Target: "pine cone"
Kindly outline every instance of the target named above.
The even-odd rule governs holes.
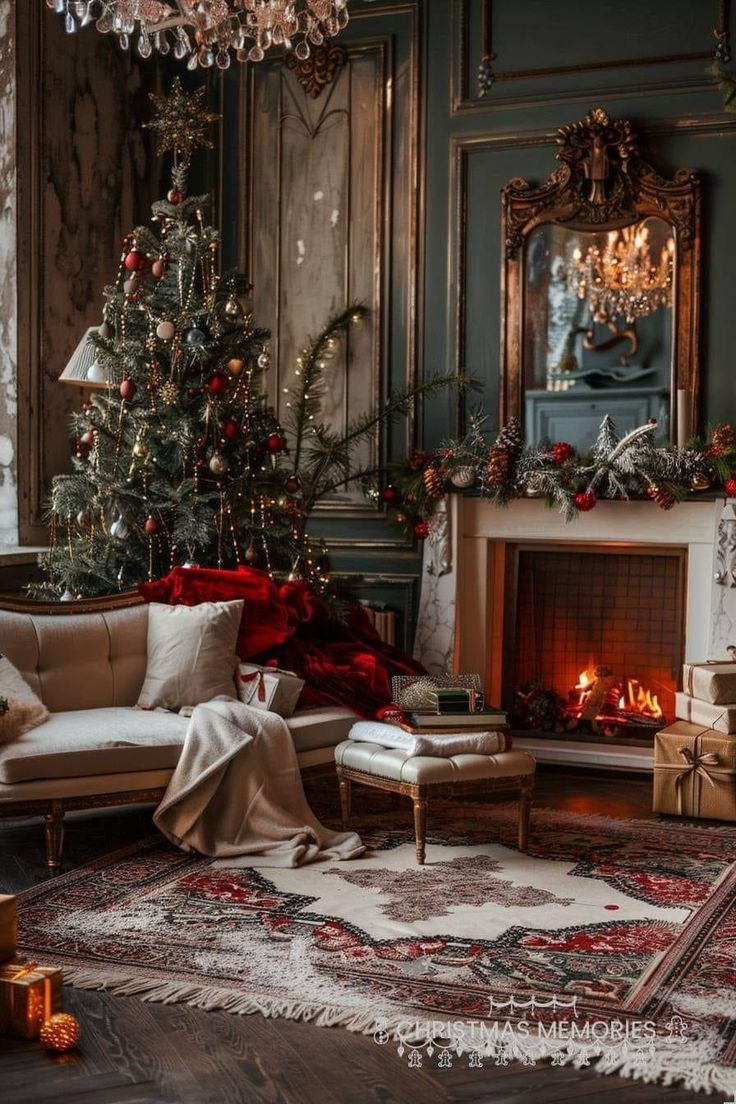
[[[524,440],[523,435],[519,421],[515,418],[511,418],[506,425],[502,428],[495,441],[495,447],[503,449],[507,452],[510,458],[517,458],[523,450],[524,446]]]
[[[647,489],[647,493],[652,500],[662,509],[666,511],[672,508],[675,504],[676,499],[672,492],[666,485],[660,484],[650,484]]]
[[[487,468],[487,478],[489,485],[497,487],[503,485],[508,478],[510,466],[510,456],[508,450],[497,445],[489,449]]]
[[[719,455],[727,452],[736,451],[736,429],[731,425],[727,423],[723,423],[716,428],[712,437],[711,447],[714,454]]]
[[[444,497],[445,489],[444,470],[441,466],[437,466],[430,464],[424,469],[422,478],[426,492],[430,497],[438,499]]]

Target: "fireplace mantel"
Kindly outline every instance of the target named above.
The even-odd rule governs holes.
[[[669,546],[683,548],[687,553],[685,659],[690,662],[714,656],[713,624],[718,620],[719,602],[723,632],[727,637],[731,623],[723,608],[725,588],[714,585],[715,541],[723,511],[723,500],[686,501],[666,513],[650,502],[599,502],[595,509],[566,526],[558,513],[536,499],[515,501],[503,509],[480,497],[455,498],[452,513],[452,539],[456,584],[456,612],[453,669],[482,672],[490,698],[500,693],[493,658],[503,646],[502,606],[505,568],[503,549],[512,542],[541,542],[547,545]],[[651,770],[652,752],[650,748],[612,744],[590,744],[572,739],[558,740],[524,736],[516,738],[515,745],[529,749],[539,760],[574,765],[598,765],[625,770]]]

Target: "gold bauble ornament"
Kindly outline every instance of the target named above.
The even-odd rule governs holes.
[[[475,470],[470,466],[464,466],[453,469],[450,475],[451,484],[459,489],[465,489],[471,487],[475,481]]]
[[[242,372],[244,368],[244,361],[239,358],[231,358],[227,364],[227,370],[231,377],[238,377]]]
[[[134,456],[139,459],[144,459],[148,457],[149,453],[149,448],[143,441],[135,441],[132,451]]]
[[[233,296],[226,301],[224,308],[224,311],[227,316],[232,318],[237,317],[241,314],[241,307],[237,300]]]
[[[61,1053],[69,1051],[77,1045],[81,1037],[81,1027],[76,1017],[68,1013],[56,1013],[44,1022],[40,1030],[39,1037],[40,1044],[46,1049],[54,1052]]]
[[[251,543],[246,549],[245,554],[245,558],[247,563],[252,564],[256,563],[258,559],[258,555],[257,551]]]
[[[691,479],[691,487],[693,491],[700,492],[708,490],[711,485],[711,479],[704,473],[696,472]]]

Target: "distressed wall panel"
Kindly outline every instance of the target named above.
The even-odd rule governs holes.
[[[100,319],[103,286],[115,275],[122,235],[137,222],[147,220],[150,203],[157,190],[145,135],[138,123],[148,114],[144,82],[155,80],[156,68],[142,66],[117,48],[112,40],[90,28],[72,37],[66,35],[60,17],[39,4],[18,5],[19,93],[23,124],[19,131],[19,350],[18,369],[21,538],[27,543],[44,541],[43,502],[51,476],[69,467],[68,414],[81,402],[80,390],[58,383],[58,378],[84,329]]]
[[[16,190],[16,159],[15,18],[13,0],[1,0],[0,5],[0,394],[0,547],[17,543],[17,435],[16,428],[17,286],[16,253],[17,215]]]

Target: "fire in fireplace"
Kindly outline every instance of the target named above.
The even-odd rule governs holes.
[[[674,718],[674,702],[684,651],[684,586],[686,558],[685,549],[601,545],[551,546],[527,544],[515,546],[506,596],[506,637],[514,661],[506,666],[505,699],[515,725],[555,734],[574,734],[575,739],[623,738],[632,742],[652,742],[654,732]]]

